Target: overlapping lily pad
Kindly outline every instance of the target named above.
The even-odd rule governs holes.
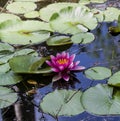
[[[58,13],[53,14],[50,20],[51,27],[56,31],[62,33],[68,33],[75,34],[81,32],[86,32],[87,30],[88,29],[92,30],[93,29],[97,26],[98,22],[97,24],[97,20],[93,15],[93,13],[92,13],[86,9],[81,7],[74,8],[70,7],[68,7],[63,9]]]
[[[71,43],[70,37],[66,36],[54,36],[56,37],[51,37],[46,41],[47,45],[52,46],[58,46],[62,45],[71,44],[72,42]]]
[[[67,116],[77,115],[78,114],[83,112],[84,110],[81,104],[80,100],[82,92],[78,91],[68,90],[55,90],[54,92],[50,93],[45,96],[40,104],[40,110],[41,108],[43,112],[51,115],[55,117],[62,115]]]
[[[19,14],[24,14],[24,13],[32,11],[36,9],[37,7],[37,5],[33,2],[15,2],[8,4],[8,6],[6,8],[9,12]]]
[[[39,12],[37,11],[33,11],[26,13],[23,15],[27,18],[34,18],[39,17]]]
[[[93,34],[91,33],[85,32],[87,33],[79,33],[72,36],[71,39],[73,43],[77,43],[86,44],[92,42],[95,38]]]
[[[114,86],[120,87],[120,71],[119,71],[115,73],[108,79],[108,84]]]
[[[90,79],[93,80],[102,80],[107,78],[111,76],[112,72],[111,74],[111,70],[105,67],[101,67],[97,66],[99,67],[94,67],[90,68],[85,71],[85,76]]]
[[[17,93],[16,93],[12,90],[10,88],[4,87],[0,87],[0,108],[4,108],[9,106],[16,102],[18,98]]]
[[[86,111],[89,111],[87,112],[99,115],[110,115],[108,114],[112,115],[114,114],[115,115],[120,114],[120,93],[119,89],[116,93],[113,94],[113,87],[112,87],[105,85],[97,84],[99,85],[97,85],[94,87],[92,87],[85,91],[82,96],[82,103]]]

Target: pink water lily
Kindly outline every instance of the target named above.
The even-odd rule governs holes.
[[[69,53],[65,52],[61,52],[63,53],[57,53],[57,55],[55,56],[52,55],[50,56],[51,60],[52,61],[48,61],[47,59],[46,63],[50,66],[51,66],[52,71],[58,73],[53,77],[53,81],[56,81],[62,78],[66,81],[69,81],[70,77],[70,72],[73,71],[81,71],[85,69],[85,67],[83,66],[79,66],[77,65],[81,62],[79,61],[73,62],[75,58],[75,54],[74,54],[70,56]]]

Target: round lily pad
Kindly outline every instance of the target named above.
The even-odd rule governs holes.
[[[93,34],[92,33],[84,32],[86,33],[82,33],[74,34],[71,38],[72,42],[75,43],[86,44],[92,42],[95,38]]]
[[[82,92],[78,91],[68,90],[56,90],[53,92],[49,93],[45,96],[40,104],[40,110],[41,108],[43,112],[51,115],[55,117],[62,115],[66,116],[70,116],[79,114],[83,112],[84,110],[81,104],[80,100]]]
[[[108,79],[108,84],[114,86],[120,87],[120,71],[119,71],[115,73]]]
[[[83,106],[87,112],[94,114],[101,115],[113,115],[113,114],[115,115],[120,114],[120,93],[119,89],[116,93],[113,94],[113,87],[112,87],[105,85],[97,84],[99,85],[97,85],[94,87],[92,87],[88,89],[83,93],[82,98],[82,102]]]
[[[9,106],[16,102],[18,98],[17,93],[16,93],[12,90],[11,89],[6,87],[1,87],[0,85],[0,108],[4,108]]]
[[[15,2],[8,4],[8,6],[6,8],[8,11],[13,13],[20,14],[24,14],[24,13],[32,11],[36,9],[37,7],[37,5],[33,2]]]
[[[102,80],[107,78],[111,76],[111,70],[105,67],[94,67],[87,69],[85,72],[85,76],[90,79],[93,80]]]

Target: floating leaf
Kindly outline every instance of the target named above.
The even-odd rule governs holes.
[[[38,7],[37,6],[34,2],[14,2],[9,4],[8,4],[6,8],[9,12],[15,13],[18,14],[23,14],[34,10]]]
[[[89,28],[90,30],[95,28],[97,25],[97,20],[93,15],[93,13],[92,13],[86,9],[81,7],[74,8],[70,7],[68,7],[63,9],[58,13],[53,14],[50,20],[51,27],[56,31],[62,33],[68,33],[75,34],[81,32],[86,32]]]
[[[17,97],[17,93],[13,92],[14,91],[6,87],[0,87],[0,108],[4,108],[9,106],[13,104],[13,102],[14,104],[16,100],[17,102],[18,95]]]
[[[85,32],[87,33],[82,33],[74,34],[71,38],[72,42],[75,43],[86,44],[92,42],[95,38],[93,34],[91,33]]]
[[[120,87],[120,71],[119,71],[115,73],[108,79],[108,84],[114,86]]]
[[[120,14],[120,10],[116,8],[112,7],[108,7],[103,13],[104,13],[105,19],[104,21],[110,21],[110,22],[118,19],[118,17]]]
[[[85,76],[90,79],[93,80],[102,80],[107,78],[111,76],[111,70],[105,67],[94,67],[87,69],[85,72]]]
[[[40,11],[40,18],[45,21],[49,21],[50,17],[51,19],[52,14],[58,12],[65,7],[69,6],[73,6],[71,7],[79,5],[76,3],[69,3],[63,2],[61,3],[55,3],[48,5],[48,6],[41,9],[40,9],[39,13]]]
[[[50,93],[45,96],[40,104],[40,107],[44,113],[47,113],[55,117],[62,115],[69,116],[76,115],[83,112],[84,110],[81,104],[80,100],[82,92],[78,91],[68,90],[55,90],[54,92]]]
[[[70,37],[66,36],[54,36],[56,37],[52,37],[50,38],[46,41],[47,45],[52,46],[58,46],[62,45],[71,44],[72,43],[70,39]]]
[[[7,51],[14,52],[14,47],[6,43],[0,43],[0,52],[7,52],[5,51],[9,52]]]
[[[8,63],[4,63],[6,64],[0,64],[0,73],[4,73],[10,70],[10,67]]]
[[[35,57],[30,55],[25,55],[27,56],[18,56],[14,57],[11,59],[10,59],[9,63],[12,70],[16,73],[35,73],[29,70],[29,69],[31,65],[32,64],[37,61],[41,59],[39,57]]]
[[[15,74],[11,71],[4,73],[0,73],[0,85],[12,85],[20,82],[21,80],[22,82],[22,77],[19,75]]]
[[[103,3],[107,1],[108,0],[81,0],[78,2],[84,4],[95,3]]]
[[[116,114],[120,114],[120,91],[116,92],[118,93],[113,94],[113,88],[109,86],[105,85],[97,84],[99,85],[97,85],[94,87],[92,87],[88,89],[83,93],[82,98],[82,103],[86,111],[89,111],[87,112],[99,115],[106,115],[111,114],[109,115]]]
[[[34,18],[39,17],[39,12],[37,11],[33,11],[26,13],[23,15],[27,18]]]
[[[45,41],[50,35],[50,33],[48,32],[50,29],[50,27],[48,23],[37,21],[31,20],[27,20],[29,21],[7,21],[1,24],[0,27],[1,28],[0,31],[0,37],[2,41],[12,44],[18,44],[23,45],[35,43],[41,42],[40,43]],[[47,28],[47,31],[39,31],[42,30],[46,30]]]
[[[38,2],[43,0],[15,0],[13,1],[20,2]]]
[[[17,16],[12,14],[4,13],[0,13],[0,24],[5,21],[10,20],[19,20],[21,19]]]

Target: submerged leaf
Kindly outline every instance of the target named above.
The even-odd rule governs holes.
[[[54,92],[50,93],[45,96],[40,104],[40,110],[41,108],[43,112],[46,113],[47,113],[55,117],[62,115],[67,116],[77,115],[78,114],[83,112],[84,110],[81,104],[80,100],[82,92],[78,91],[68,90],[55,90]]]

